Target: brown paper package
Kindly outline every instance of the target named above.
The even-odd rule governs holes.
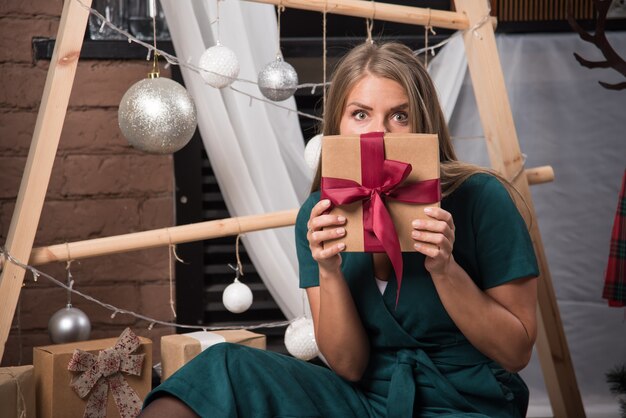
[[[438,137],[434,134],[385,134],[384,140],[385,156],[386,160],[396,160],[411,164],[412,170],[405,182],[413,182],[440,178]],[[356,135],[337,135],[333,136],[325,136],[322,141],[322,176],[347,179],[355,181],[361,184],[361,166],[360,137]],[[439,202],[424,205],[403,203],[389,199],[386,203],[399,238],[402,252],[414,252],[414,241],[411,237],[412,221],[416,219],[428,219],[422,210],[426,207],[439,206]],[[342,239],[325,241],[325,245],[331,245],[337,242],[345,242],[347,252],[364,252],[363,220],[362,201],[333,208],[330,213],[346,217],[346,234]]]
[[[182,334],[176,335],[162,336],[161,341],[162,373],[162,382],[168,378],[181,367],[202,352],[200,342],[196,339]],[[260,349],[266,349],[266,336],[245,330],[223,330],[221,331],[211,331],[212,333],[221,335],[225,340],[225,342],[236,343]]]
[[[34,370],[32,365],[24,365],[26,366],[8,367],[0,368],[0,418],[11,418],[15,417],[36,418],[36,412],[35,407],[36,403]]]
[[[103,339],[38,347],[34,347],[34,359],[35,377],[37,392],[37,418],[82,418],[88,397],[81,399],[70,386],[71,378],[79,373],[67,370],[69,362],[75,349],[80,349],[97,355],[102,350],[113,347],[119,338]],[[124,378],[137,394],[142,401],[147,395],[151,389],[152,373],[152,341],[146,338],[140,337],[141,346],[133,354],[145,354],[141,375],[134,376],[123,373]],[[106,418],[120,417],[112,396],[109,390]]]

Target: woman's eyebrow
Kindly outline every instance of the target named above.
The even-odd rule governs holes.
[[[408,103],[403,103],[403,104],[396,106],[390,109],[393,113],[393,111],[403,110],[409,107]]]
[[[353,105],[364,109],[367,110],[373,110],[373,108],[365,105],[361,103],[357,102],[352,102],[348,104],[347,103],[346,107]]]

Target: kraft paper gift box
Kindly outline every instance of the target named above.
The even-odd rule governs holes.
[[[414,241],[411,237],[412,221],[416,219],[428,219],[422,210],[429,206],[439,206],[440,197],[439,176],[440,178],[438,137],[434,134],[385,134],[381,142],[382,133],[371,133],[363,135],[325,136],[322,141],[322,199],[331,198],[330,193],[339,191],[340,198],[344,196],[347,189],[360,187],[361,196],[353,203],[334,205],[330,213],[346,217],[346,234],[340,240],[346,244],[345,252],[386,252],[372,232],[364,229],[364,210],[369,205],[371,211],[374,204],[370,198],[372,190],[399,180],[404,168],[401,163],[410,164],[411,168],[407,177],[385,193],[381,193],[382,201],[390,216],[395,231],[385,230],[384,234],[397,234],[401,251],[410,252],[414,251]],[[409,192],[409,197],[418,203],[409,203],[396,199],[394,195],[400,189]],[[348,180],[342,184],[333,183],[330,179]],[[329,240],[324,243],[332,246],[337,240]],[[408,185],[416,186],[412,191],[404,187]]]
[[[168,378],[181,367],[199,354],[205,349],[217,343],[224,342],[236,343],[260,349],[266,349],[266,335],[255,333],[245,330],[222,330],[220,331],[204,332],[204,331],[165,336],[161,337],[162,378],[162,382]]]
[[[35,401],[35,383],[33,365],[25,365],[27,366],[9,367],[0,368],[0,417],[36,418]]]
[[[105,350],[112,348],[131,330],[127,329],[120,337],[37,347],[34,348],[34,364],[37,398],[37,418],[83,418],[90,397],[98,395],[96,384],[85,398],[81,398],[70,385],[71,381],[88,372],[77,372],[68,370],[69,363],[74,357],[75,350],[81,350],[94,355],[96,359]],[[138,341],[138,348],[129,353],[129,357],[143,354],[143,361],[138,368],[139,376],[121,372],[122,377],[139,397],[139,407],[151,389],[152,363],[152,341],[143,337],[137,337],[133,335]],[[109,387],[106,401],[101,404],[106,406],[106,418],[120,417],[111,388]]]

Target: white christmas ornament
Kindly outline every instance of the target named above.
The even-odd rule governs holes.
[[[241,313],[247,310],[251,305],[253,301],[253,294],[249,287],[235,278],[234,282],[225,288],[222,296],[222,300],[225,307],[232,313]]]
[[[122,98],[118,111],[118,120],[119,126],[124,136],[133,147],[143,151],[159,154],[167,154],[175,152],[184,147],[191,139],[196,129],[197,124],[196,111],[193,101],[185,88],[177,82],[167,78],[162,78],[158,77],[144,79],[132,85]]]
[[[211,86],[217,88],[222,88],[231,84],[237,77],[240,69],[238,60],[234,52],[230,49],[218,43],[218,44],[205,50],[201,56],[199,62],[199,66],[204,70],[201,75],[205,82]]]
[[[312,320],[304,317],[300,317],[293,321],[288,327],[286,331],[284,340],[286,348],[291,355],[297,358],[307,361],[312,359],[318,355],[318,348],[315,340],[314,325]]]
[[[265,97],[273,101],[284,101],[293,95],[297,89],[298,81],[298,77],[296,71],[291,65],[284,61],[279,54],[276,59],[265,66],[258,75],[258,85],[261,92]]]
[[[311,138],[308,142],[305,147],[304,156],[305,161],[310,170],[313,175],[316,173],[321,155],[321,150],[322,134],[318,134]]]

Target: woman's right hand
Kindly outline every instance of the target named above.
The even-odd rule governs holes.
[[[340,252],[345,249],[345,243],[341,242],[328,246],[324,247],[323,242],[329,240],[344,237],[346,232],[344,226],[346,222],[346,218],[342,216],[332,215],[323,213],[330,207],[330,202],[327,198],[318,202],[313,208],[307,225],[308,229],[307,236],[312,256],[317,262],[320,268],[329,271],[340,271],[341,259]]]

